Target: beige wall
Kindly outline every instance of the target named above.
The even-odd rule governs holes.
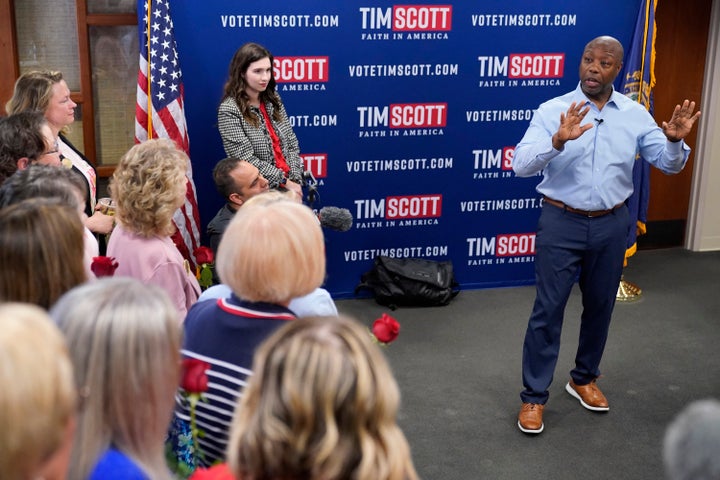
[[[698,140],[696,150],[696,164],[694,172],[687,227],[685,247],[694,251],[720,250],[720,187],[720,126],[720,0],[714,0],[711,15],[703,94],[702,117],[699,123]]]

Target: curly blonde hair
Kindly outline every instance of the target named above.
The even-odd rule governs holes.
[[[172,221],[174,212],[183,204],[186,191],[186,173],[189,160],[186,154],[177,148],[170,139],[151,139],[132,147],[121,159],[110,181],[109,189],[112,197],[116,204],[116,217],[127,229],[142,237],[163,236],[170,236],[176,230]]]
[[[407,440],[396,422],[399,399],[399,389],[384,356],[373,343],[368,330],[350,318],[341,317],[310,317],[287,323],[266,340],[256,352],[253,365],[253,374],[237,408],[231,429],[228,451],[228,462],[237,479],[256,480],[287,478],[378,480],[417,480]]]

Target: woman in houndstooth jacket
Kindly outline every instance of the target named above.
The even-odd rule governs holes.
[[[255,43],[247,43],[237,50],[229,66],[229,76],[224,88],[224,98],[218,109],[218,126],[227,157],[247,160],[258,168],[262,176],[268,180],[271,188],[284,187],[302,195],[302,184],[303,162],[299,155],[299,144],[282,102],[275,89],[276,84],[273,72],[273,56],[267,49]]]

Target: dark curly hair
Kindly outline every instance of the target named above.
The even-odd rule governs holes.
[[[230,97],[235,100],[245,119],[254,126],[259,126],[259,121],[256,116],[251,113],[248,94],[246,92],[247,84],[244,76],[251,63],[267,58],[273,66],[274,56],[264,47],[256,43],[249,42],[243,45],[236,51],[229,65],[228,78],[224,87],[224,98]],[[281,121],[280,108],[280,100],[275,90],[276,82],[273,72],[267,87],[259,96],[261,103],[270,102],[273,106],[273,120]]]
[[[42,127],[47,124],[42,112],[28,111],[14,114],[0,119],[0,185],[18,169],[17,161],[25,156],[31,163],[39,159],[46,149],[45,140],[42,134]]]

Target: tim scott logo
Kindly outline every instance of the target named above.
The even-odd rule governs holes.
[[[477,149],[472,151],[475,170],[495,170],[512,171],[512,163],[515,146],[507,146],[500,149]]]
[[[354,201],[356,206],[355,219],[361,219],[384,218],[388,220],[405,219],[412,219],[435,218],[440,217],[442,212],[442,194],[422,194],[420,195],[390,196],[383,199],[359,199]]]
[[[451,30],[452,20],[452,5],[396,5],[388,8],[378,7],[360,7],[359,10],[361,14],[363,30],[391,30],[397,32],[443,32]]]
[[[468,257],[482,257],[486,256],[503,257],[528,256],[535,254],[535,245],[536,233],[525,233],[523,234],[500,234],[494,237],[483,237],[467,238],[466,241],[468,245]]]
[[[564,67],[565,53],[536,53],[532,54],[514,53],[507,56],[478,56],[479,68],[479,73],[480,77],[506,77],[510,79],[562,78],[564,73]]]
[[[409,104],[392,104],[384,107],[372,106],[360,106],[356,108],[359,113],[359,127],[364,128],[389,127],[394,129],[411,128],[430,128],[445,127],[447,123],[447,103],[413,103]]]

